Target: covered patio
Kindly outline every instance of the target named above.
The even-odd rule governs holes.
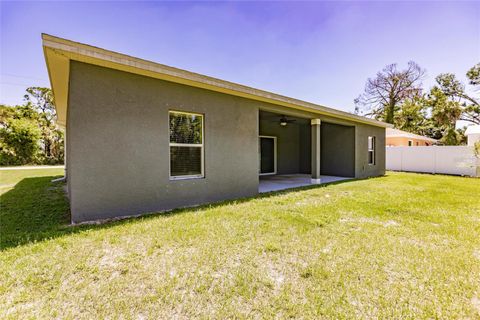
[[[263,193],[268,192],[277,191],[316,184],[319,183],[312,183],[312,179],[310,174],[284,174],[282,175],[272,175],[260,176],[259,185],[259,193]],[[335,176],[321,175],[320,180],[320,184],[328,183],[345,180],[354,179],[352,178]]]
[[[315,184],[322,184],[355,178],[355,127],[326,122],[316,118],[301,117],[291,114],[281,114],[263,110],[259,111],[259,193],[275,191]]]

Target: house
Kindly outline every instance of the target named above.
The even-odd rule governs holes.
[[[430,146],[438,144],[438,140],[427,137],[396,129],[390,128],[386,128],[386,146],[396,147],[397,146]]]
[[[378,121],[326,107],[136,58],[110,51],[43,34],[43,48],[58,115],[58,123],[66,127],[66,176],[72,223],[138,214],[256,195],[261,191],[277,190],[279,185],[285,187],[313,184],[347,178],[360,178],[383,175],[385,171],[385,128],[390,125]]]
[[[465,134],[467,137],[467,145],[470,146],[474,146],[476,142],[479,142],[480,140],[480,125],[472,125],[468,126],[465,132]]]

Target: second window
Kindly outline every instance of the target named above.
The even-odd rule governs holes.
[[[368,139],[368,164],[373,165],[375,165],[375,148],[376,140],[374,136],[369,136]]]

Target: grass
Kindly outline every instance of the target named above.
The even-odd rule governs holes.
[[[2,250],[0,254],[0,319],[39,318],[89,319],[94,318],[332,318],[338,319],[405,318],[461,318],[480,319],[480,180],[457,177],[394,173],[375,179],[361,180],[274,194],[268,196],[173,212],[97,226],[67,227],[67,207],[61,191],[62,183],[51,184],[52,177],[29,178],[9,171],[2,174],[2,180],[19,180],[16,186],[1,195]],[[53,170],[35,174],[56,176],[61,172]]]
[[[0,249],[7,247],[39,240],[51,237],[55,234],[63,234],[71,228],[64,228],[69,222],[68,204],[65,198],[62,183],[51,183],[52,179],[63,176],[63,169],[0,170]]]

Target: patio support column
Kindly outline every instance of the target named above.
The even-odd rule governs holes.
[[[320,141],[321,135],[320,131],[321,127],[321,119],[311,119],[311,184],[321,184],[320,164],[321,166],[320,159]]]

